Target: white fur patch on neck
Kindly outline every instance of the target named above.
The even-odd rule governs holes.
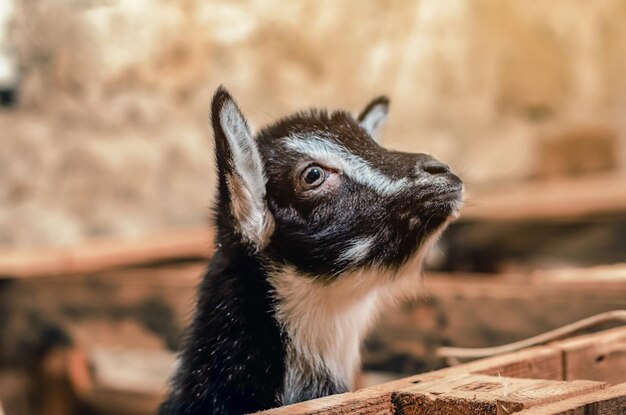
[[[227,139],[232,157],[232,168],[236,173],[236,177],[232,177],[226,181],[230,189],[232,215],[237,219],[242,235],[255,244],[258,249],[262,249],[268,241],[274,226],[273,218],[267,209],[265,199],[265,185],[267,180],[264,173],[262,160],[256,142],[247,126],[245,121],[234,103],[230,101],[225,103],[220,113],[220,122]]]
[[[360,344],[376,313],[379,293],[377,286],[381,284],[375,273],[359,272],[352,275],[344,275],[337,281],[327,284],[299,274],[292,267],[286,267],[270,274],[269,279],[275,290],[278,301],[277,310],[277,318],[288,334],[290,339],[287,355],[283,405],[301,401],[305,387],[311,387],[311,379],[324,380],[328,374],[336,384],[352,388],[354,379],[360,365]]]
[[[333,168],[340,170],[354,181],[362,185],[369,187],[383,197],[393,195],[406,189],[411,185],[410,181],[406,178],[394,179],[387,176],[373,167],[366,161],[360,157],[352,153],[346,148],[324,138],[316,136],[308,137],[290,137],[285,140],[287,148],[310,157]]]

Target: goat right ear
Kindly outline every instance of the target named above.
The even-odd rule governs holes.
[[[219,177],[219,200],[220,208],[227,208],[234,219],[234,230],[239,234],[258,251],[265,247],[273,230],[273,218],[267,208],[265,198],[266,190],[265,186],[266,180],[261,156],[256,142],[245,119],[234,100],[225,88],[220,86],[213,97],[211,115],[215,138],[216,159]]]
[[[379,144],[382,142],[382,131],[387,120],[389,105],[389,99],[385,96],[380,96],[371,101],[359,115],[357,120],[362,128]]]

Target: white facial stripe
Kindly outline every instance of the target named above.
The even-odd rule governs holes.
[[[342,252],[339,256],[339,261],[344,261],[357,262],[365,258],[369,253],[375,241],[375,237],[362,237],[364,238],[359,238],[352,241],[348,248]]]
[[[376,170],[367,162],[343,147],[326,139],[315,136],[305,138],[295,137],[291,137],[285,140],[286,146],[290,149],[310,157],[320,162],[328,165],[341,171],[354,181],[362,185],[369,187],[383,197],[394,195],[410,186],[409,180],[405,178],[399,179],[393,179]]]

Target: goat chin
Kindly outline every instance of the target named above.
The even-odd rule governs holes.
[[[424,259],[451,219],[449,219],[423,243],[421,249],[401,267],[396,270],[373,267],[359,269],[342,274],[330,284],[321,284],[308,276],[299,274],[293,267],[287,266],[275,269],[269,273],[269,279],[275,290],[277,318],[289,337],[289,345],[286,358],[286,370],[283,397],[284,404],[299,402],[311,392],[304,389],[316,385],[323,385],[328,374],[340,389],[349,390],[354,388],[354,377],[360,366],[360,345],[365,335],[381,312],[411,297],[419,295],[422,290],[421,278]]]

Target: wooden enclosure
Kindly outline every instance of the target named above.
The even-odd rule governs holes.
[[[554,343],[410,377],[350,393],[323,398],[262,412],[265,415],[340,415],[356,414],[379,415],[502,415],[516,413],[527,415],[555,415],[559,414],[578,415],[626,415],[626,328],[618,328]]]

